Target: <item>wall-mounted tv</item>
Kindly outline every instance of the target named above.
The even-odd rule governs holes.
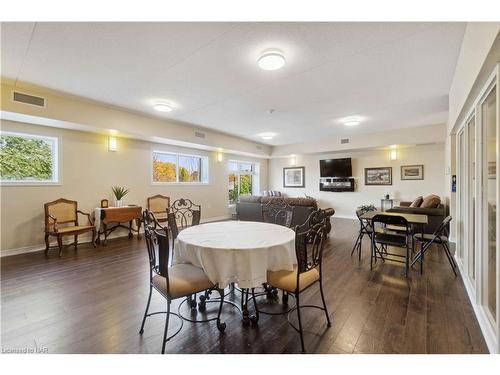
[[[340,159],[334,159],[320,160],[320,177],[336,177],[340,178],[351,177],[352,173],[351,158],[342,158]]]

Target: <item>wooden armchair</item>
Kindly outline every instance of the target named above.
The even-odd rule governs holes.
[[[170,198],[166,196],[158,194],[147,198],[147,209],[153,213],[155,217],[158,222],[167,222],[167,213],[170,206]]]
[[[62,240],[64,236],[74,235],[74,241],[72,244],[77,250],[78,239],[78,235],[88,232],[92,232],[92,243],[95,248],[95,242],[96,230],[94,224],[91,219],[89,214],[78,210],[78,202],[61,198],[54,201],[44,204],[45,218],[45,241],[46,245],[45,254],[47,255],[49,248],[49,236],[56,236],[59,250],[59,256],[61,256],[63,244]],[[78,213],[88,217],[88,225],[79,225],[78,218]]]

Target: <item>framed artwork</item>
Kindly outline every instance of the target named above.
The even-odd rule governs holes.
[[[378,167],[376,168],[365,168],[365,185],[392,185],[392,167]]]
[[[305,187],[305,167],[284,167],[283,170],[283,188],[292,188],[294,187],[301,188]]]
[[[424,166],[422,165],[408,165],[406,166],[401,166],[401,180],[423,180],[424,178]]]

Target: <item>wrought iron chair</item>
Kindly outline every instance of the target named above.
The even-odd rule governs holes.
[[[322,283],[322,258],[325,241],[327,237],[326,226],[326,218],[318,223],[311,225],[307,222],[295,228],[296,235],[295,246],[297,260],[297,264],[292,271],[268,271],[267,276],[268,283],[273,287],[281,289],[288,293],[292,293],[296,301],[296,306],[288,311],[288,322],[300,335],[302,352],[306,352],[305,351],[301,313],[301,309],[307,307],[316,308],[324,311],[326,318],[328,327],[332,326],[325,301]],[[310,305],[300,305],[300,294],[316,283],[319,283],[320,292],[322,301],[322,306]],[[298,329],[290,320],[290,314],[295,310],[297,311],[298,321]],[[318,213],[315,218],[320,218],[322,214]],[[254,289],[251,296],[255,299]],[[258,317],[258,308],[256,304],[256,312]]]
[[[50,202],[44,204],[45,220],[45,242],[46,246],[45,251],[45,255],[47,255],[50,248],[49,239],[50,235],[56,237],[60,256],[62,255],[63,242],[62,241],[64,236],[74,236],[74,241],[72,244],[76,251],[78,243],[78,235],[90,232],[92,233],[92,245],[95,247],[96,228],[89,214],[78,210],[78,202],[61,198],[54,201]],[[85,225],[80,225],[78,219],[78,214],[82,215],[87,217],[88,223]]]
[[[170,206],[170,197],[158,194],[147,198],[147,207],[149,211],[153,212],[156,218],[159,223],[167,222],[167,216],[168,210]]]
[[[199,225],[201,217],[201,206],[193,203],[190,199],[180,198],[172,203],[168,211],[167,219],[169,228],[171,232],[172,238],[174,241],[177,238],[179,231],[186,228],[190,226]]]
[[[371,237],[373,230],[371,223],[367,221],[360,218],[365,212],[372,211],[376,211],[375,207],[368,209],[356,209],[356,215],[358,219],[360,224],[360,228],[358,236],[351,252],[351,257],[357,249],[358,255],[358,261],[361,261],[361,257],[362,241],[364,236],[367,235]]]
[[[392,215],[377,214],[372,219],[371,225],[372,229],[371,242],[371,249],[370,270],[373,270],[373,261],[378,259],[389,260],[405,264],[405,276],[408,277],[410,253],[412,247],[411,240],[411,229],[410,225],[404,217]],[[388,246],[398,247],[406,249],[406,255],[386,252]],[[400,234],[386,229],[391,226],[396,226],[404,229],[404,234]],[[381,244],[383,252],[377,250],[376,245]],[[377,223],[382,224],[381,230],[378,230]],[[404,258],[404,261],[399,259]]]
[[[149,294],[146,307],[139,334],[143,334],[146,318],[156,314],[165,313],[166,317],[162,347],[162,355],[165,351],[166,342],[179,333],[183,325],[183,318],[178,314],[171,311],[171,302],[176,299],[187,297],[193,294],[208,290],[218,290],[220,297],[220,304],[217,319],[217,328],[222,334],[227,326],[220,319],[224,298],[224,291],[219,289],[208,279],[203,270],[190,264],[179,264],[168,267],[170,254],[168,231],[163,228],[158,222],[151,211],[145,209],[143,216],[146,242],[149,260],[149,267],[150,279]],[[149,313],[151,298],[153,288],[167,300],[167,311]],[[175,315],[181,320],[181,324],[176,332],[168,336],[169,321],[171,315]]]
[[[268,203],[262,206],[262,218],[264,222],[269,223],[273,223],[291,228],[293,218],[294,208],[285,202],[284,198],[275,198]]]
[[[415,256],[411,265],[412,266],[418,261],[420,261],[420,272],[423,273],[423,268],[424,256],[427,251],[433,244],[437,244],[442,246],[444,250],[447,257],[449,263],[456,277],[458,272],[456,270],[457,266],[449,248],[448,243],[448,235],[449,237],[448,228],[450,221],[451,223],[452,217],[448,215],[434,232],[433,234],[423,234],[418,233],[413,236],[414,240],[420,244],[420,250]]]

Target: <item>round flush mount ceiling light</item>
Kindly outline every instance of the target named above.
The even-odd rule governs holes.
[[[342,120],[343,124],[347,126],[355,126],[360,124],[361,120],[361,118],[356,116],[350,116],[352,117],[347,117],[343,119]]]
[[[256,135],[265,140],[270,140],[274,138],[277,134],[272,132],[263,132]]]
[[[263,52],[258,59],[258,64],[261,69],[266,70],[276,70],[282,68],[285,64],[286,61],[283,52],[277,49],[271,49]]]
[[[158,102],[153,105],[153,107],[156,111],[163,112],[169,112],[173,111],[173,107],[170,105],[166,103],[162,102]]]

